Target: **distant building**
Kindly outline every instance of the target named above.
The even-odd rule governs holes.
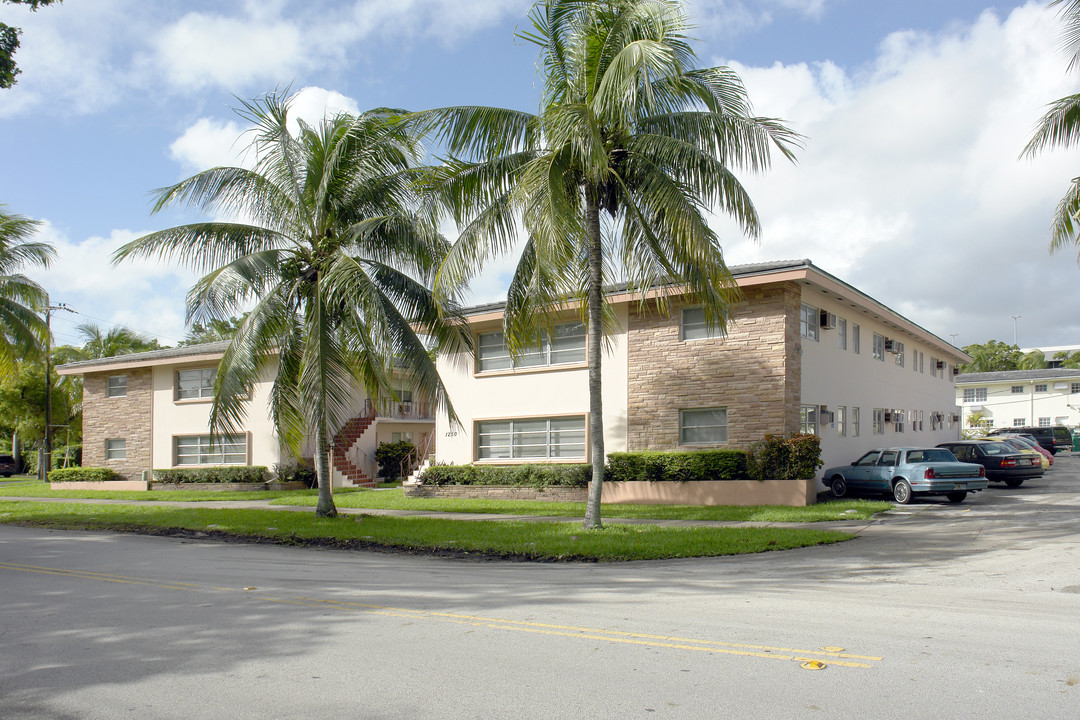
[[[1055,360],[1053,357],[1059,353],[1074,353],[1080,351],[1080,345],[1068,345],[1066,346],[1055,346],[1021,349],[1022,353],[1026,354],[1037,350],[1043,354],[1047,363],[1047,369],[1053,369],[1060,368],[1062,364],[1063,360]]]
[[[973,415],[981,426],[997,428],[1005,427],[1066,425],[1070,427],[1080,426],[1080,369],[1051,368],[1047,369],[970,373],[958,375],[956,379],[956,403],[962,407],[964,427],[971,427]]]

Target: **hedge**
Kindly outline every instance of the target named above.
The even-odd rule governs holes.
[[[111,468],[95,467],[70,467],[50,471],[47,478],[51,482],[97,482],[123,480],[123,478]]]
[[[584,464],[542,464],[535,463],[509,466],[445,465],[431,465],[420,475],[420,481],[426,485],[476,485],[544,487],[553,486],[571,486],[584,487],[588,485],[591,475],[591,466]]]
[[[746,454],[742,450],[710,450],[671,452],[615,452],[608,455],[604,478],[606,482],[645,481],[680,482],[747,479]]]
[[[266,466],[212,466],[207,467],[153,470],[154,482],[182,484],[189,483],[227,483],[250,484],[265,483],[268,479],[268,472]]]
[[[820,440],[819,436],[808,434],[796,434],[787,439],[782,436],[768,435],[761,441],[752,445],[747,454],[747,470],[751,479],[761,480],[770,479],[813,479],[818,468],[822,467]]]

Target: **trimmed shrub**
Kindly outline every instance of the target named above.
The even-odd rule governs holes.
[[[275,473],[279,482],[285,483],[290,482],[300,482],[305,483],[306,487],[310,489],[317,486],[317,475],[315,469],[308,464],[295,461],[275,465]]]
[[[775,435],[766,435],[763,440],[752,445],[747,453],[747,471],[750,478],[757,480],[782,479],[810,479],[814,477],[816,470],[822,466],[820,440],[816,435],[797,434],[787,438]]]
[[[49,482],[97,482],[123,480],[121,476],[110,468],[94,467],[71,467],[49,471],[48,478]]]
[[[402,463],[412,454],[416,451],[416,447],[411,441],[401,441],[397,442],[386,442],[379,444],[375,451],[374,456],[379,467],[378,475],[392,481],[399,478]]]
[[[423,472],[419,479],[424,485],[474,485],[543,487],[556,486],[568,486],[583,487],[588,485],[591,475],[591,466],[583,464],[570,465],[530,463],[526,464],[507,466],[448,465],[432,465]]]
[[[658,452],[618,452],[609,454],[605,471],[605,482],[631,481],[682,482],[747,479],[746,454],[742,450],[713,450]]]
[[[53,449],[51,459],[52,469],[62,469],[66,455],[69,463],[69,467],[81,465],[82,453],[82,447],[81,443],[73,443],[67,446],[60,446]]]
[[[222,483],[255,484],[268,482],[268,469],[264,466],[210,466],[206,467],[153,470],[153,474],[155,482],[179,484],[190,483]]]

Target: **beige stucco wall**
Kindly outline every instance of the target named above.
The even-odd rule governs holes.
[[[461,427],[453,425],[445,412],[438,413],[436,424],[437,459],[442,462],[467,463],[474,461],[473,433],[474,423],[479,420],[570,415],[589,415],[588,372],[584,364],[477,374],[472,353],[439,356],[438,367],[450,400],[461,422]],[[602,360],[603,374],[602,385],[606,452],[626,450],[627,409],[626,404],[627,369],[626,329],[628,316],[626,306],[615,306],[618,331],[608,340]],[[498,323],[491,322],[473,327],[474,332],[498,330]]]
[[[151,468],[151,409],[153,400],[151,373],[148,368],[89,373],[83,377],[83,465],[87,467],[109,467],[128,480],[141,480],[142,471]],[[111,438],[123,438],[126,443],[126,459],[105,461],[105,440]],[[127,376],[127,395],[120,397],[106,397],[108,377],[120,375]]]
[[[820,329],[818,342],[800,337],[802,378],[801,404],[828,407],[834,414],[841,405],[847,410],[847,433],[841,438],[836,422],[818,427],[825,467],[846,464],[871,448],[900,445],[932,445],[959,437],[960,423],[949,423],[949,416],[957,412],[953,377],[949,368],[932,373],[931,358],[945,358],[946,350],[893,324],[888,324],[868,311],[811,287],[804,289],[802,302],[847,320],[848,349],[839,349],[839,329]],[[909,415],[903,432],[898,432],[888,423],[883,434],[873,434],[873,412],[875,408],[903,410]],[[873,333],[904,342],[905,362],[903,367],[896,365],[896,355],[886,353],[882,362],[873,358]],[[931,431],[931,412],[943,412],[946,417],[944,428]],[[922,429],[912,431],[910,421],[912,410],[922,413]],[[860,325],[860,354],[853,352],[853,324]],[[853,407],[860,408],[859,436],[855,436],[852,424]],[[915,370],[915,351],[923,355],[921,370]]]
[[[175,400],[175,376],[178,370],[203,367],[213,367],[214,363],[160,365],[153,367],[153,425],[154,429],[151,458],[154,469],[174,468],[174,436],[209,434],[211,399]],[[255,384],[242,427],[248,438],[248,462],[253,465],[263,465],[271,469],[282,460],[283,455],[269,411],[270,394],[276,369],[272,363],[262,370],[259,381]]]

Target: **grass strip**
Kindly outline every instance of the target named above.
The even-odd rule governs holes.
[[[854,536],[842,532],[779,528],[741,528],[663,527],[652,525],[609,525],[598,531],[585,531],[576,523],[505,521],[464,521],[444,519],[343,515],[333,519],[318,518],[310,513],[267,510],[162,507],[130,505],[89,505],[74,503],[39,503],[23,501],[0,501],[0,523],[71,530],[102,530],[357,549],[386,549],[416,553],[542,561],[624,561],[748,554],[832,543],[850,539]]]
[[[139,501],[176,501],[191,502],[263,500],[281,498],[286,498],[297,492],[313,493],[317,491],[266,491],[262,490],[240,491],[214,490],[164,490],[142,491],[78,490],[51,490],[47,484],[37,483],[6,486],[0,484],[0,498],[6,496],[86,499],[113,499]]]
[[[779,506],[697,506],[606,504],[602,510],[602,517],[636,519],[666,519],[698,521],[775,522],[795,522],[799,523],[865,519],[894,507],[890,502],[851,499],[826,502],[803,507]],[[507,514],[565,517],[584,517],[586,503],[442,498],[407,498],[400,488],[375,492],[356,492],[341,496],[335,490],[335,502],[338,507],[449,512]],[[273,501],[274,505],[316,506],[317,498],[314,494],[291,493]]]

